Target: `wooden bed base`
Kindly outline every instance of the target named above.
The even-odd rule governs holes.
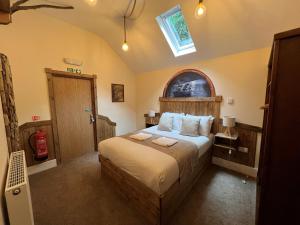
[[[116,184],[115,186],[120,194],[129,200],[152,225],[166,225],[173,214],[180,204],[191,190],[193,186],[211,163],[211,150],[208,150],[199,160],[199,164],[190,177],[184,181],[178,181],[170,187],[170,188],[165,194],[161,195],[158,194],[135,178],[116,166],[109,160],[100,155],[98,156],[101,163],[101,174],[110,178]]]

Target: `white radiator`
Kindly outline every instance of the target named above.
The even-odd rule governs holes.
[[[19,151],[11,153],[6,183],[5,195],[9,217],[10,225],[34,225],[30,188],[28,180],[27,170],[25,156],[25,151]]]

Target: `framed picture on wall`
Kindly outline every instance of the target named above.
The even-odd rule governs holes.
[[[112,84],[112,102],[124,102],[124,85],[122,84]]]

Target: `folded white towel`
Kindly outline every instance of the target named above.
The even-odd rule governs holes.
[[[148,139],[152,137],[152,134],[142,133],[136,133],[138,134],[131,135],[130,138],[132,138],[136,140],[142,141]]]
[[[179,141],[174,139],[163,137],[159,138],[151,141],[156,144],[164,147],[168,147],[172,146],[178,142]]]

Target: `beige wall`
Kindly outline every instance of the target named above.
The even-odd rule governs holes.
[[[5,129],[4,124],[2,107],[1,98],[0,99],[0,225],[4,225],[3,210],[3,201],[4,195],[3,197],[4,188],[6,177],[7,166],[8,160],[8,149],[6,139]]]
[[[79,59],[84,62],[82,72],[89,74],[97,74],[98,101],[99,113],[108,116],[112,120],[117,122],[117,133],[122,134],[136,129],[136,79],[134,74],[105,41],[96,35],[64,22],[39,13],[31,11],[32,12],[21,12],[14,15],[13,23],[7,26],[0,26],[0,51],[8,56],[12,69],[17,111],[20,124],[30,121],[32,115],[40,115],[42,120],[50,119],[50,114],[46,76],[44,69],[46,67],[65,71],[68,66],[61,61],[65,57]],[[120,83],[125,84],[125,103],[111,103],[111,83]]]
[[[267,73],[267,66],[270,50],[271,49],[260,49],[227,56],[206,61],[202,61],[182,67],[174,67],[142,74],[138,75],[137,80],[137,124],[138,128],[144,127],[144,121],[143,114],[152,109],[159,111],[159,103],[158,98],[162,96],[165,85],[172,76],[182,69],[199,69],[208,75],[214,83],[217,95],[221,95],[225,98],[221,108],[221,115],[231,115],[236,116],[237,120],[243,123],[259,126],[262,126],[263,116],[263,111],[258,109],[264,102]],[[226,102],[227,97],[234,97],[234,105],[228,105]]]

